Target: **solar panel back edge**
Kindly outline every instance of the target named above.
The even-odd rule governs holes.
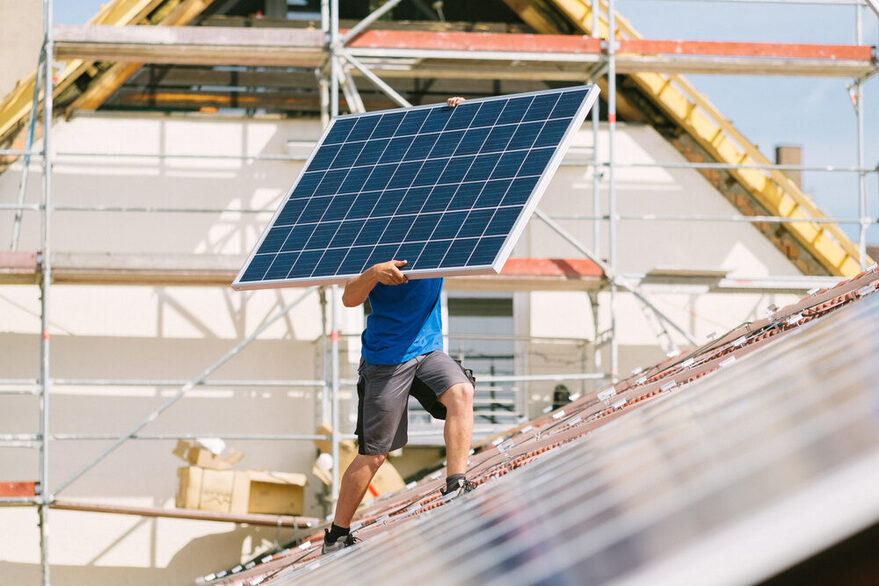
[[[312,193],[304,197],[312,204],[320,185],[309,185],[309,174],[323,170],[326,180],[342,184],[344,180],[330,174],[330,164],[318,161],[318,152],[331,145],[337,156],[351,136],[360,141],[375,139],[374,132],[387,134],[377,140],[390,140],[426,130],[430,133],[437,128],[446,133],[468,131],[476,128],[529,123],[535,118],[547,122],[545,103],[551,99],[541,98],[544,112],[541,116],[528,110],[531,103],[537,104],[535,97],[557,95],[553,108],[569,121],[564,136],[555,143],[554,152],[538,176],[525,178],[534,183],[523,205],[504,202],[496,209],[499,217],[492,233],[486,220],[482,236],[475,238],[461,238],[461,242],[444,241],[427,246],[427,242],[401,242],[395,251],[404,254],[421,247],[423,257],[430,257],[429,268],[405,270],[410,278],[497,273],[511,251],[563,156],[570,139],[597,98],[598,87],[590,85],[474,99],[452,109],[442,104],[436,104],[340,116],[327,126],[308,159],[232,284],[238,290],[340,283],[360,273],[363,267],[357,263],[366,258],[367,265],[376,258],[372,252],[351,248],[349,264],[339,261],[340,251],[334,248],[293,252],[275,251],[273,260],[267,259],[265,254],[257,254],[270,238],[277,221],[302,210],[303,205],[294,197],[300,187]],[[335,261],[341,270],[350,267],[352,272],[314,275],[319,269],[331,266]],[[505,236],[495,233],[508,224],[511,214],[517,207],[521,210],[512,228]],[[389,250],[389,244],[368,244],[375,252]],[[558,135],[561,120],[555,119],[553,137]],[[544,147],[539,138],[528,149]],[[311,167],[316,162],[327,165],[317,171]],[[579,94],[578,98],[561,103],[566,94],[570,97]],[[286,277],[278,277],[285,267],[291,267]],[[465,266],[455,266],[466,253]],[[397,166],[406,162],[404,155],[398,158]],[[333,184],[326,189],[339,189]],[[439,249],[443,256],[436,260]],[[327,204],[320,213],[326,213]],[[382,189],[395,189],[392,185]]]

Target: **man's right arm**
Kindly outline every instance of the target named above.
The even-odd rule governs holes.
[[[344,307],[355,307],[366,301],[370,292],[376,284],[381,283],[387,285],[398,285],[408,281],[407,276],[399,269],[406,265],[407,261],[392,260],[374,265],[355,278],[349,280],[345,285],[342,300]]]

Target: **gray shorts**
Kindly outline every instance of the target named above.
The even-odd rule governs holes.
[[[359,399],[356,433],[359,440],[359,453],[367,455],[385,454],[402,447],[408,442],[408,402],[411,387],[416,376],[438,396],[455,384],[471,382],[460,365],[442,351],[434,351],[414,358],[398,365],[374,365],[361,360],[359,371],[358,391]]]

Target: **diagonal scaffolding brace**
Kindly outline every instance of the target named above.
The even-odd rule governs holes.
[[[196,377],[181,387],[176,394],[163,403],[134,426],[126,433],[118,437],[114,443],[99,454],[96,458],[59,485],[48,498],[52,498],[78,479],[120,446],[135,435],[148,424],[158,418],[158,416],[178,401],[187,393],[236,355],[272,325],[285,316],[302,301],[319,287],[314,286],[307,289],[296,299],[284,307],[275,315],[259,327]]]

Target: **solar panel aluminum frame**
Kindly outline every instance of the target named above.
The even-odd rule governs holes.
[[[587,93],[574,115],[571,123],[559,141],[557,147],[550,158],[513,226],[509,231],[503,244],[490,264],[460,267],[402,270],[409,279],[447,277],[471,275],[498,274],[512,251],[566,153],[574,136],[578,132],[599,94],[599,88],[595,83],[584,86],[576,86],[467,100],[467,103],[497,101],[569,90],[587,89]],[[318,285],[341,284],[358,275],[352,274],[274,280],[242,281],[244,275],[287,202],[308,169],[312,161],[336,123],[342,120],[370,115],[382,115],[413,110],[436,108],[440,103],[406,108],[399,108],[338,116],[327,125],[301,170],[299,175],[287,192],[231,285],[234,290],[249,290]]]

